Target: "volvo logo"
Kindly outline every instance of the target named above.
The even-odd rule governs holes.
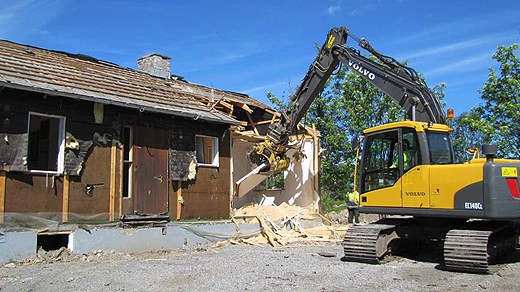
[[[404,193],[408,196],[426,196],[426,193],[424,192],[406,192]]]
[[[375,78],[375,74],[364,68],[359,64],[352,62],[354,61],[349,60],[348,64],[349,66],[350,67],[355,70],[362,74],[362,75],[367,77],[371,80],[374,80]]]

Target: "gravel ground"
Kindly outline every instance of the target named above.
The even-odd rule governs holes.
[[[139,254],[121,254],[110,252],[97,252],[86,255],[72,255],[62,254],[57,262],[50,260],[39,262],[35,260],[21,263],[11,263],[0,267],[0,291],[216,291],[432,291],[476,291],[480,290],[497,291],[520,291],[520,263],[500,265],[497,273],[490,275],[480,275],[448,272],[441,270],[433,260],[419,256],[414,258],[394,257],[384,264],[372,265],[341,261],[342,246],[330,243],[321,245],[311,244],[278,248],[242,245],[213,248],[200,247]]]

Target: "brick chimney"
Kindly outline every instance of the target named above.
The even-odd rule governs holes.
[[[168,79],[170,78],[170,62],[171,58],[160,54],[152,53],[142,57],[137,60],[138,64],[138,71],[144,72],[154,76],[163,78]]]

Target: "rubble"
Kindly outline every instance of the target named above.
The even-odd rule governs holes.
[[[283,203],[277,206],[253,205],[244,207],[234,211],[232,220],[235,224],[237,229],[237,234],[240,234],[240,227],[237,221],[242,220],[249,222],[257,221],[260,226],[261,233],[253,237],[245,238],[237,237],[227,241],[222,242],[218,242],[213,246],[223,246],[243,243],[251,245],[263,245],[268,244],[274,247],[279,246],[285,246],[292,243],[299,242],[340,242],[342,239],[348,227],[344,225],[335,224],[326,218],[315,212],[309,209]]]

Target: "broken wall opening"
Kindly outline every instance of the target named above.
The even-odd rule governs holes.
[[[241,135],[235,135],[233,141],[233,194],[232,208],[238,209],[251,204],[271,203],[275,205],[279,205],[283,203],[305,207],[309,207],[313,210],[317,211],[319,202],[319,145],[317,135],[313,136],[309,135],[294,137],[295,148],[299,148],[301,150],[292,149],[287,152],[287,155],[291,160],[289,168],[283,172],[283,188],[274,187],[270,188],[262,188],[257,186],[263,184],[265,180],[268,176],[261,173],[251,174],[251,165],[246,158],[252,146],[259,142],[255,139],[247,140]],[[298,155],[301,151],[304,155]],[[295,156],[300,156],[299,160]]]
[[[40,250],[40,248],[47,252],[50,251],[57,250],[63,247],[67,248],[69,241],[69,233],[60,233],[56,234],[38,234],[37,237],[37,246],[36,251]]]

